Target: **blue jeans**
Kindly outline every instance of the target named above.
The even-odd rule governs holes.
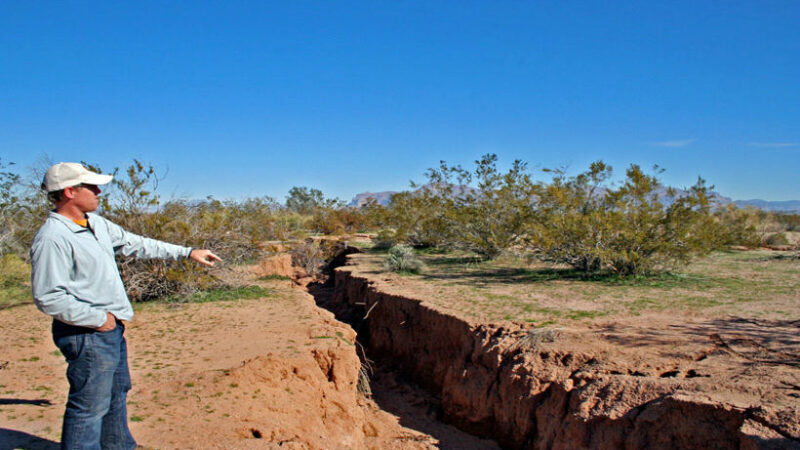
[[[124,325],[118,321],[115,329],[107,332],[100,332],[87,328],[73,326],[54,320],[52,328],[54,341],[68,362],[67,376],[70,386],[68,400],[63,421],[61,448],[67,450],[79,449],[84,450],[114,449],[131,450],[137,446],[128,428],[126,398],[131,385],[127,359],[127,348],[124,336]]]

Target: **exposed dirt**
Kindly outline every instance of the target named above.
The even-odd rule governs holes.
[[[134,389],[129,395],[131,427],[139,443],[157,448],[306,448],[498,449],[491,437],[507,448],[800,448],[800,321],[728,316],[723,318],[661,311],[634,317],[603,318],[551,328],[508,322],[489,323],[447,307],[446,299],[436,298],[395,276],[386,276],[351,263],[334,271],[334,285],[311,284],[316,300],[356,328],[372,362],[356,342],[354,330],[317,306],[304,287],[312,279],[291,265],[289,256],[277,255],[248,270],[274,293],[263,299],[198,304],[142,306],[126,330]],[[50,341],[49,319],[29,305],[0,311],[0,448],[56,448],[66,394],[65,362]],[[361,361],[368,362],[373,396],[359,394]],[[333,265],[345,264],[344,256]]]
[[[330,448],[392,448],[413,449],[436,448],[440,439],[400,423],[404,419],[381,410],[375,402],[357,392],[360,364],[356,353],[355,334],[349,326],[335,320],[332,314],[317,307],[310,295],[291,281],[275,280],[261,283],[275,292],[272,296],[263,299],[169,306],[154,304],[137,308],[136,318],[126,329],[134,390],[129,393],[129,416],[132,430],[139,443],[161,449],[214,448],[226,449],[257,448],[325,449]],[[0,449],[30,448],[56,449],[66,395],[65,362],[50,339],[50,320],[30,305],[0,311]],[[433,432],[468,443],[463,448],[481,448],[482,441],[441,423]],[[265,266],[255,270],[263,274]]]
[[[436,302],[418,297],[396,277],[389,278],[351,264],[335,270],[335,289],[325,305],[354,326],[372,354],[392,359],[404,372],[438,398],[442,418],[471,433],[496,439],[507,448],[800,448],[800,322],[732,317],[716,318],[656,312],[634,317],[606,318],[553,329],[510,323],[487,324],[458,316]]]

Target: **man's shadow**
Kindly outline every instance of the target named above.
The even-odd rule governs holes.
[[[56,450],[60,447],[59,443],[20,431],[0,427],[0,450],[13,450],[17,449],[32,450]],[[49,406],[52,404],[50,400],[44,399],[26,399],[0,398],[0,405],[24,405]]]
[[[0,428],[0,450],[13,450],[17,449],[32,450],[57,450],[60,448],[59,443],[51,440],[42,438],[23,432],[4,428]]]

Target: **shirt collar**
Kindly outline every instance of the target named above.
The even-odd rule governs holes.
[[[60,214],[55,211],[50,211],[49,218],[52,218],[66,225],[69,230],[75,233],[89,231],[89,229],[81,226],[76,223],[67,217]]]

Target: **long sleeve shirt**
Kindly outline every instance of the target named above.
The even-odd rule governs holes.
[[[176,259],[188,257],[192,249],[143,237],[126,231],[119,226],[95,214],[88,213],[88,228],[78,225],[70,219],[52,211],[35,237],[30,252],[32,264],[32,291],[35,304],[42,311],[60,321],[72,325],[95,328],[102,326],[106,321],[108,311],[120,320],[132,320],[134,312],[127,295],[115,259],[116,253],[139,258],[155,258]]]

